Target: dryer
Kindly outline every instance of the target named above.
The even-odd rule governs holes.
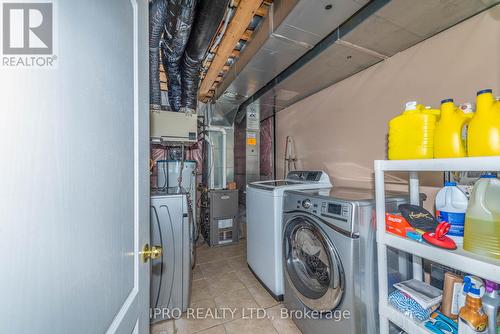
[[[152,192],[150,203],[150,245],[162,245],[163,253],[159,259],[152,260],[151,269],[150,295],[151,317],[151,323],[161,321],[179,315],[187,310],[190,301],[191,281],[191,272],[194,261],[194,226],[193,221],[190,217],[186,194],[174,192],[171,188],[169,191]],[[161,312],[156,314],[155,309]]]
[[[282,249],[281,243],[282,237],[282,221],[283,195],[285,190],[290,190],[328,188],[332,187],[329,177],[324,171],[291,171],[284,180],[262,181],[252,183],[247,185],[246,192],[247,251],[247,262],[249,267],[262,284],[275,299],[282,300],[283,294]]]
[[[290,312],[294,322],[304,334],[339,333],[363,334],[368,333],[378,333],[378,305],[375,206],[373,190],[350,188],[332,188],[331,191],[286,191],[284,196],[283,233],[283,267],[285,279],[284,290],[284,305]],[[387,193],[387,210],[395,210],[399,204],[409,202],[406,194]],[[397,268],[400,260],[396,257],[392,265]]]

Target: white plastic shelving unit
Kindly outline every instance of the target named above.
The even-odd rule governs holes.
[[[387,233],[385,229],[385,171],[409,172],[409,183],[410,203],[419,205],[419,184],[418,171],[500,171],[500,157],[478,157],[476,158],[435,159],[423,160],[376,160],[374,164],[375,174],[376,202],[377,234],[378,264],[380,333],[389,333],[389,322],[393,323],[410,334],[431,333],[422,324],[412,320],[392,307],[388,302],[387,246],[413,255],[413,275],[415,279],[422,280],[423,276],[422,263],[423,258],[472,274],[500,283],[500,260],[479,256],[459,248],[453,251],[442,249]]]

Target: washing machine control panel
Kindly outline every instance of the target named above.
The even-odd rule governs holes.
[[[323,198],[304,196],[297,196],[292,193],[292,200],[286,200],[287,195],[285,195],[284,211],[293,210],[298,210],[318,217],[331,226],[335,226],[347,233],[351,233],[353,231],[354,207],[352,203],[350,202],[338,200],[330,200]]]
[[[332,202],[325,202],[327,201],[321,203],[321,215],[325,217],[334,218],[341,218],[342,220],[347,219],[350,217],[351,209],[351,205],[346,203]]]
[[[305,209],[309,209],[312,205],[311,201],[308,199],[306,199],[301,202],[303,203],[301,203],[303,208]]]
[[[349,215],[350,211],[349,209],[350,205],[346,204],[327,202],[323,202],[321,205],[321,213],[325,215],[329,215],[333,217],[339,216],[341,217],[345,217],[345,218]]]
[[[296,201],[296,209],[304,210],[322,217],[325,218],[335,219],[347,222],[350,221],[352,209],[352,205],[350,203],[346,203],[333,201],[327,201],[314,198],[303,198]]]
[[[320,205],[315,199],[303,198],[302,199],[298,199],[296,202],[296,209],[298,209],[306,211],[317,215],[318,214],[320,213]]]

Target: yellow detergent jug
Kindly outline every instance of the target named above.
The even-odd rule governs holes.
[[[463,246],[465,250],[490,257],[500,259],[500,180],[493,175],[483,175],[475,184],[473,188],[466,213],[464,228],[464,242]]]
[[[434,158],[451,158],[466,157],[466,148],[465,143],[462,138],[462,130],[473,115],[469,113],[467,114],[455,106],[453,99],[446,99],[441,102],[441,109],[440,118],[436,126],[434,137]]]
[[[427,108],[414,101],[406,103],[405,111],[400,115],[390,120],[389,125],[388,148],[388,158],[392,160],[425,159],[433,158],[434,131],[439,110]]]
[[[476,111],[469,124],[468,129],[468,137],[467,141],[468,153],[469,156],[487,156],[500,155],[500,101],[496,101],[492,93],[491,88],[477,92]]]

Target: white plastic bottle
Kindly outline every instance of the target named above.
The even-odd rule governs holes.
[[[493,258],[500,259],[500,180],[495,175],[489,174],[485,174],[476,182],[472,191],[466,216],[463,248],[468,251]]]
[[[491,281],[485,280],[485,294],[482,301],[483,303],[483,308],[485,312],[488,316],[488,334],[497,334],[497,317],[499,312],[500,306],[500,293],[499,295],[500,284]]]
[[[447,235],[451,238],[458,244],[462,244],[463,242],[465,215],[468,204],[468,199],[465,193],[457,187],[456,182],[446,182],[444,187],[439,191],[436,197],[436,216],[438,221],[441,222],[445,221],[451,224],[451,228]]]

